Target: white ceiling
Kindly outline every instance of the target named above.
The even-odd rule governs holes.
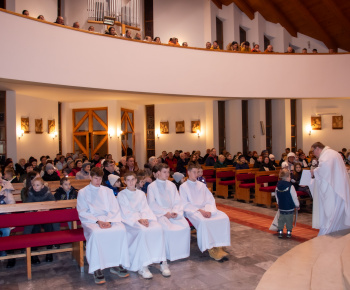
[[[10,80],[4,79],[0,79],[0,90],[7,90],[16,91],[16,94],[33,97],[54,100],[61,102],[82,102],[100,100],[117,100],[126,101],[138,104],[157,104],[166,103],[189,102],[196,102],[203,101],[204,96],[184,96],[170,95],[152,94],[116,91],[81,88],[77,87],[70,87],[27,82]],[[206,97],[207,100],[213,100],[219,98],[212,98]]]

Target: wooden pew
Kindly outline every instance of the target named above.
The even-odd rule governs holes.
[[[250,169],[236,170],[235,175],[235,191],[236,189],[235,198],[238,200],[242,200],[249,203],[249,202],[253,201],[253,198],[249,197],[251,196],[250,191],[251,188],[255,188],[255,173],[260,169],[256,168],[252,168]],[[248,182],[250,183],[246,182],[249,180],[254,180],[254,183]]]
[[[225,198],[228,198],[228,186],[230,185],[234,186],[235,184],[235,173],[236,169],[233,167],[227,167],[225,168],[217,168],[216,171],[216,194],[217,196],[221,196]],[[233,178],[233,180],[229,180],[223,181],[222,178]]]
[[[279,170],[275,170],[277,171],[259,171],[255,173],[255,196],[254,203],[264,205],[270,208],[272,203],[271,198],[271,193],[275,191],[276,186],[269,186],[265,187],[263,183],[274,182],[278,182]]]
[[[78,214],[76,209],[76,200],[65,200],[61,201],[54,201],[30,203],[8,204],[0,206],[0,228],[13,227],[41,224],[44,219],[46,223],[65,222],[72,221],[72,229],[56,232],[40,233],[24,235],[17,234],[0,238],[0,251],[5,250],[16,250],[24,248],[26,249],[25,253],[10,254],[4,257],[0,257],[0,261],[15,258],[20,258],[25,257],[27,266],[27,277],[29,281],[32,277],[31,266],[31,258],[32,256],[65,252],[72,252],[72,255],[78,264],[82,273],[84,270],[84,255],[83,242],[85,240],[82,228],[77,228]],[[63,244],[60,249],[45,249],[34,252],[31,252],[31,247],[40,247],[54,244]],[[55,211],[48,211],[53,208]]]
[[[203,173],[203,175],[206,180],[207,186],[208,188],[212,188],[212,192],[214,193],[214,184],[216,181],[216,168],[215,170],[214,166],[206,166],[202,165]]]

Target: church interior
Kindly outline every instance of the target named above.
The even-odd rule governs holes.
[[[278,162],[287,148],[296,153],[300,148],[308,157],[312,144],[319,141],[337,151],[350,147],[345,138],[350,127],[349,65],[350,61],[350,3],[345,0],[302,1],[213,0],[0,0],[0,162],[2,166],[9,157],[16,163],[22,158],[49,156],[53,159],[62,154],[82,154],[91,160],[97,152],[102,156],[110,153],[117,164],[129,151],[140,168],[153,156],[160,157],[163,151],[199,152],[203,157],[208,149],[215,148],[218,156],[224,150],[234,156],[267,150]],[[210,258],[209,253],[198,250],[196,232],[191,233],[191,257],[169,263],[172,275],[166,279],[160,276],[157,264],[149,267],[155,278],[147,281],[131,271],[128,279],[117,278],[106,272],[107,283],[100,288],[137,289],[297,289],[350,289],[350,229],[318,237],[318,230],[312,227],[312,201],[301,198],[302,205],[292,239],[278,239],[276,232],[269,229],[277,210],[274,199],[263,206],[250,196],[260,187],[248,188],[248,199],[222,197],[217,172],[210,186],[218,208],[230,218],[231,246],[226,248],[230,259],[221,263]],[[6,257],[0,256],[0,289],[88,289],[97,287],[87,269],[87,259],[82,256],[72,258],[71,250],[57,249],[52,263],[43,262],[31,266],[30,280],[25,252],[19,252],[15,267],[8,269]],[[234,41],[243,51],[231,50]],[[2,209],[0,204],[0,214],[11,213]],[[64,24],[57,23],[59,17],[63,17]],[[111,33],[110,27],[115,27],[115,36]],[[15,212],[25,208],[23,203]]]

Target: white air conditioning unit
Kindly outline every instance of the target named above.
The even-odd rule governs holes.
[[[339,114],[339,108],[335,107],[331,108],[315,108],[317,109],[316,114],[317,116],[326,115],[335,115]]]

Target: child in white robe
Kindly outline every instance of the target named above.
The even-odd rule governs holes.
[[[230,246],[230,222],[227,215],[216,208],[215,200],[212,194],[208,189],[205,184],[197,180],[199,165],[193,164],[189,164],[187,169],[189,178],[185,183],[180,186],[180,196],[183,203],[185,215],[197,230],[197,241],[199,248],[202,252],[208,250],[210,257],[218,261],[227,260],[228,253],[224,251],[222,247],[226,246]]]
[[[105,268],[110,268],[110,272],[121,277],[128,277],[129,273],[121,266],[130,267],[126,230],[123,224],[118,203],[111,189],[101,185],[103,174],[102,168],[96,167],[91,170],[90,177],[91,183],[79,191],[77,202],[77,208],[84,232],[86,240],[86,257],[89,264],[89,273],[93,273],[96,285],[105,283],[105,279],[102,270]]]
[[[162,226],[164,235],[166,252],[166,258],[171,261],[189,257],[190,251],[190,227],[183,215],[183,206],[175,184],[168,180],[169,176],[169,165],[162,163],[157,165],[158,170],[157,179],[148,186],[147,199],[149,206],[156,216],[158,221]]]
[[[153,263],[161,263],[160,268],[162,275],[166,277],[171,275],[170,271],[166,262],[165,247],[162,228],[153,212],[149,207],[144,192],[136,189],[136,174],[132,172],[127,172],[124,176],[124,181],[128,187],[119,193],[117,199],[121,208],[122,220],[126,227],[129,249],[129,256],[131,264],[128,270],[133,271],[137,271],[144,279],[151,279],[153,276],[147,266]]]

